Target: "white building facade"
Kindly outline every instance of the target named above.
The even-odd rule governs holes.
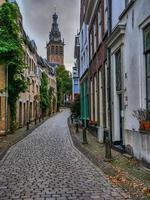
[[[108,47],[110,51],[111,82],[111,100],[112,136],[112,140],[115,145],[124,145],[129,153],[132,153],[135,157],[148,163],[150,163],[150,135],[146,131],[144,132],[139,129],[139,121],[133,116],[133,112],[140,109],[144,109],[150,112],[150,1],[148,0],[140,1],[142,0],[121,0],[112,0],[112,17],[111,21],[112,27],[111,34],[108,43]]]

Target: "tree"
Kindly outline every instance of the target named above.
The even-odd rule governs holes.
[[[64,101],[64,95],[71,95],[72,91],[72,79],[69,74],[69,70],[68,72],[65,68],[65,66],[59,66],[56,70],[57,87],[57,107],[59,111],[60,106],[63,105]]]
[[[50,86],[49,91],[49,98],[50,102],[49,107],[49,115],[57,109],[55,109],[56,105],[56,100],[54,92],[54,88]]]
[[[80,95],[76,96],[76,97],[74,101],[71,105],[71,111],[73,115],[77,118],[78,117],[80,117]]]
[[[45,115],[48,108],[49,108],[50,104],[50,99],[49,97],[50,93],[49,86],[48,77],[46,73],[44,72],[43,71],[41,78],[40,94],[40,104],[42,112],[42,115]]]
[[[23,40],[21,30],[19,23],[21,16],[19,9],[16,3],[8,3],[8,2],[3,4],[0,8],[0,63],[6,66],[8,71],[8,102],[10,107],[11,127],[10,126],[12,133],[15,129],[16,125],[16,103],[18,99],[21,92],[25,92],[27,88],[27,84],[26,80],[24,76],[24,70],[25,68],[24,59]]]

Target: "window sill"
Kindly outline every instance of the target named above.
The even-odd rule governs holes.
[[[138,131],[142,134],[150,134],[150,130],[145,130],[141,129]]]

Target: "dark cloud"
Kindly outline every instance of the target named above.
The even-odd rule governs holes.
[[[62,34],[62,38],[64,38],[66,46],[65,47],[65,62],[67,66],[68,67],[72,67],[74,59],[73,57],[74,51],[74,37],[77,32],[78,29],[79,31],[79,26],[80,0],[18,0],[19,5],[21,9],[22,15],[23,13],[24,26],[31,39],[35,39],[36,43],[37,43],[38,49],[39,54],[43,56],[44,57],[46,57],[46,51],[45,47],[46,45],[46,41],[48,41],[49,32],[51,28],[52,20],[52,15],[54,12],[54,8],[56,4],[56,6],[57,12],[59,16],[58,20],[59,26],[60,29]]]

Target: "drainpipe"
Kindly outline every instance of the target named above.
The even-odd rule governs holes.
[[[109,86],[108,97],[109,113],[109,138],[111,141],[112,143],[112,117],[111,102],[111,55],[110,48],[107,49],[108,66],[108,70]],[[110,37],[111,33],[111,14],[112,2],[111,0],[107,0],[108,10],[108,37]]]

